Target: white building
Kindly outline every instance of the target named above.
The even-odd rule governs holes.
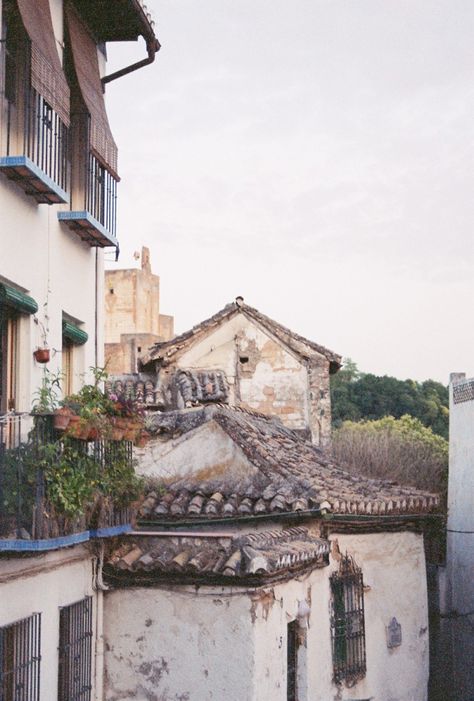
[[[392,483],[344,473],[325,453],[277,420],[246,410],[220,404],[155,414],[154,435],[146,452],[146,471],[161,485],[149,494],[142,507],[141,531],[127,536],[108,554],[103,574],[111,588],[104,598],[106,699],[166,699],[252,701],[318,701],[338,700],[426,701],[429,666],[428,619],[423,523],[439,507],[438,497]]]
[[[33,397],[45,377],[44,369],[64,374],[63,392],[78,390],[90,366],[100,366],[103,356],[103,249],[117,249],[116,217],[117,149],[111,134],[104,105],[103,84],[153,60],[158,45],[148,11],[139,0],[70,0],[0,0],[0,510],[0,698],[5,701],[44,701],[100,698],[102,689],[100,645],[101,623],[101,585],[93,549],[100,553],[100,540],[91,548],[87,543],[93,537],[119,532],[130,524],[114,521],[112,530],[90,531],[87,513],[73,522],[47,508],[39,466],[34,473],[27,471],[23,449]],[[149,53],[139,65],[107,76],[105,47],[107,41],[133,41],[143,36]],[[48,436],[34,434],[44,444]]]
[[[474,697],[474,494],[474,378],[466,379],[465,374],[452,374],[450,385],[450,447],[448,496],[447,555],[446,572],[447,578],[446,605],[444,613],[444,626],[449,644],[445,647],[452,656],[452,681],[451,685],[452,701],[471,701]]]

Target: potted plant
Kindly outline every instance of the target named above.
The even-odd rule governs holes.
[[[41,385],[33,395],[32,414],[53,414],[58,406],[61,386],[62,375],[61,371],[53,372],[44,367]]]
[[[48,288],[46,300],[43,306],[43,310],[44,324],[35,316],[34,319],[35,323],[39,326],[42,343],[33,353],[36,362],[44,364],[50,361],[50,350],[48,344],[49,322],[48,306],[49,302],[49,280],[48,283]]]

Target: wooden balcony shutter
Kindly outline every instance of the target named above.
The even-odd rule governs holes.
[[[117,178],[117,147],[111,132],[106,110],[97,54],[97,43],[73,8],[69,4],[65,7],[74,66],[80,91],[84,102],[91,118],[90,133],[90,144],[91,150],[98,160]]]
[[[49,0],[17,0],[18,7],[25,30],[31,42],[31,86],[40,94],[59,116],[63,123],[68,127],[70,122],[70,92],[57,50],[50,11]]]

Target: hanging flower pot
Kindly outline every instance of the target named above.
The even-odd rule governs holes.
[[[48,348],[39,348],[33,352],[34,357],[36,361],[37,362],[43,364],[49,362],[50,358],[50,349]]]

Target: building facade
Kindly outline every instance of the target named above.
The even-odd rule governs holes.
[[[149,248],[143,247],[141,253],[141,268],[105,270],[105,362],[109,373],[116,375],[136,372],[141,358],[148,351],[149,347],[159,342],[169,341],[174,336],[174,320],[172,316],[160,314],[160,277],[152,273]]]
[[[103,249],[119,250],[116,225],[117,151],[104,106],[104,85],[139,66],[128,67],[114,75],[106,73],[106,42],[145,40],[148,55],[139,65],[151,63],[159,47],[149,13],[139,0],[98,1],[78,0],[0,0],[0,515],[0,697],[3,701],[100,700],[102,692],[101,652],[102,588],[98,565],[104,539],[130,528],[129,513],[115,511],[108,522],[89,511],[73,516],[52,507],[44,460],[64,471],[66,449],[57,438],[48,416],[30,417],[33,402],[45,405],[60,386],[63,395],[78,391],[84,381],[92,379],[89,369],[103,364]],[[77,449],[77,465],[85,463],[103,444],[85,443]]]
[[[288,427],[299,431],[319,446],[329,445],[331,428],[330,374],[338,371],[342,358],[332,351],[295,333],[245,303],[240,296],[233,303],[229,304],[210,318],[168,342],[155,344],[141,359],[142,376],[153,382],[155,387],[155,404],[160,409],[182,408],[202,403],[222,402],[278,417]]]
[[[473,511],[474,491],[474,378],[466,378],[465,374],[451,374],[450,391],[450,441],[448,499],[447,550],[445,595],[442,607],[442,638],[449,661],[451,681],[446,692],[452,701],[469,701],[474,698],[474,671],[472,662],[474,658],[474,515]]]
[[[157,487],[148,493],[141,510],[140,529],[107,552],[103,574],[109,587],[104,604],[106,699],[144,698],[204,700],[228,698],[234,701],[312,701],[377,699],[381,701],[426,701],[429,667],[428,616],[423,524],[440,505],[437,497],[414,489],[346,473],[321,450],[276,420],[247,410],[220,405],[190,408],[154,415],[152,459],[145,468]]]

